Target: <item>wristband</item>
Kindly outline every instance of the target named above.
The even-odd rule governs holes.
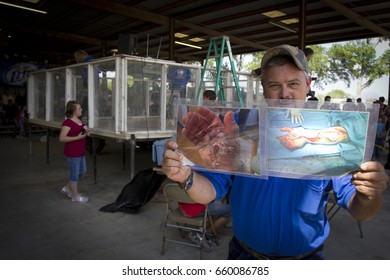
[[[193,184],[193,180],[194,174],[193,170],[191,170],[190,174],[184,183],[179,183],[179,184],[183,190],[187,191],[191,188]]]

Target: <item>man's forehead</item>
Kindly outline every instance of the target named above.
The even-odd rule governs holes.
[[[273,65],[266,68],[263,72],[263,80],[266,81],[272,80],[287,79],[293,80],[295,79],[299,80],[301,79],[305,79],[305,75],[303,71],[295,66],[297,65],[291,64],[287,64],[283,65]]]
[[[265,82],[268,84],[273,83],[279,83],[281,82],[280,79],[275,79],[271,78],[269,80],[268,78]],[[285,79],[282,81],[287,82],[302,82],[302,79],[297,78],[293,78],[291,79],[287,79],[287,80]]]

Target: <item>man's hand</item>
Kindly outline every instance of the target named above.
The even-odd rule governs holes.
[[[177,152],[178,146],[176,142],[172,141],[166,141],[166,149],[163,155],[162,168],[162,172],[170,179],[177,182],[184,183],[188,177],[191,169],[188,167],[184,167],[182,162],[183,158],[182,154]]]
[[[361,169],[353,175],[352,183],[356,186],[357,193],[364,196],[370,200],[374,200],[378,197],[380,197],[382,193],[387,187],[388,177],[385,172],[384,167],[378,162],[366,162],[361,165]]]
[[[380,209],[383,203],[383,198],[382,194],[387,187],[389,177],[385,173],[384,167],[378,162],[371,161],[363,163],[360,170],[354,173],[351,182],[355,185],[356,193],[349,203],[348,208],[354,218],[362,221],[367,220],[374,216]]]
[[[285,118],[291,118],[291,123],[298,124],[302,123],[304,120],[303,115],[302,117],[301,111],[300,109],[292,108],[288,109],[287,110]]]
[[[178,146],[176,142],[172,141],[166,141],[166,149],[163,156],[162,167],[162,171],[168,178],[172,180],[180,183],[184,183],[190,174],[191,168],[187,167],[183,167],[182,160],[183,155],[177,152]],[[193,185],[191,189],[186,192],[196,202],[204,204],[208,204],[216,198],[216,192],[212,184],[209,180],[198,173],[194,172]]]

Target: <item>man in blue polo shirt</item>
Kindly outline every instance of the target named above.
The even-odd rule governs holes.
[[[359,170],[353,174],[330,180],[311,180],[271,177],[264,179],[207,172],[194,172],[187,166],[182,165],[182,155],[176,152],[177,144],[169,140],[163,160],[162,171],[171,179],[180,183],[192,199],[200,203],[206,204],[213,200],[223,198],[230,188],[230,202],[232,214],[234,235],[229,246],[229,259],[322,259],[322,246],[329,234],[330,228],[326,215],[325,206],[331,189],[339,205],[348,210],[355,219],[366,220],[374,216],[379,210],[383,202],[382,192],[386,189],[388,178],[382,165],[378,162],[366,162],[361,165]],[[290,100],[305,100],[311,81],[305,56],[302,51],[294,47],[286,45],[281,45],[267,51],[263,57],[261,66],[262,72],[261,80],[266,99],[279,99],[288,104]],[[233,127],[234,118],[224,120],[225,127]]]

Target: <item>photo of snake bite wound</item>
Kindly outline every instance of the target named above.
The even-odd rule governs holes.
[[[179,146],[179,150],[184,156],[188,160],[199,169],[210,169],[222,172],[232,172],[254,174],[250,164],[252,159],[257,153],[259,137],[259,114],[258,109],[253,109],[233,108],[184,105],[180,104],[178,111],[177,136],[177,142]]]

